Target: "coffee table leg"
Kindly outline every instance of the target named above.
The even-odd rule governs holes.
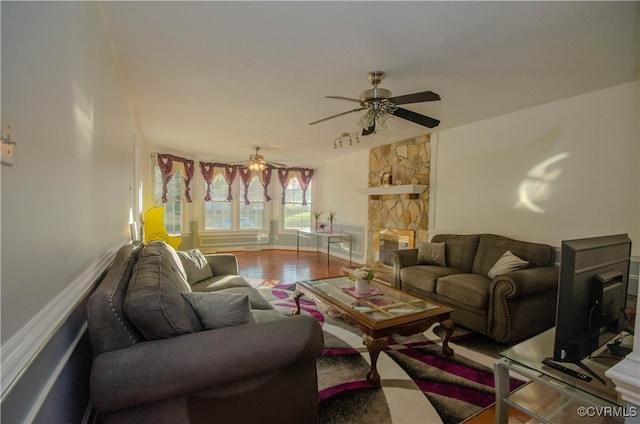
[[[448,344],[449,340],[453,333],[455,328],[455,323],[450,319],[440,322],[440,324],[445,330],[445,335],[442,346],[442,351],[444,355],[448,356],[452,356],[454,352],[452,348]]]
[[[299,300],[303,295],[303,293],[297,290],[296,290],[294,295],[294,299],[296,306],[296,310],[291,314],[294,315],[300,315],[300,304]]]
[[[371,364],[369,372],[367,374],[367,381],[374,385],[379,385],[380,381],[380,376],[377,370],[377,363],[378,357],[380,353],[387,345],[387,337],[375,339],[367,335],[363,335],[363,343],[367,348],[370,355]]]

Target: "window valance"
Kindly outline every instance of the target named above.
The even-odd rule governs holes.
[[[264,189],[264,196],[266,201],[270,201],[271,197],[268,194],[268,187],[271,181],[273,170],[277,170],[279,180],[283,188],[282,201],[284,205],[285,199],[285,188],[289,183],[291,178],[298,177],[302,189],[304,194],[303,199],[303,205],[307,205],[306,198],[306,191],[313,177],[315,170],[311,169],[295,167],[296,168],[276,168],[268,167],[258,172],[250,170],[242,165],[234,165],[222,163],[199,161],[201,173],[207,185],[204,200],[211,201],[211,185],[216,174],[221,172],[226,182],[229,186],[227,200],[229,201],[233,200],[231,188],[236,176],[240,175],[244,189],[244,200],[245,204],[249,204],[248,193],[248,187],[254,175],[257,175]]]
[[[190,183],[194,175],[194,161],[190,159],[168,154],[157,153],[157,160],[162,176],[162,202],[167,203],[167,186],[176,171],[181,171],[183,176],[183,180],[185,184],[185,189],[184,193],[186,202],[192,202],[190,194]]]

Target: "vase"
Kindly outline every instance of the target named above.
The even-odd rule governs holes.
[[[370,285],[368,280],[364,279],[357,279],[355,283],[355,290],[357,294],[365,294],[369,293],[370,289]]]
[[[330,225],[330,234],[333,234],[333,223],[331,220]]]
[[[318,232],[318,222],[316,219],[315,224],[315,232]]]

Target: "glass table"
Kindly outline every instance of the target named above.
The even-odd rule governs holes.
[[[624,422],[624,415],[631,411],[626,411],[622,402],[619,398],[613,382],[605,376],[605,371],[620,360],[608,354],[605,345],[595,351],[590,358],[583,359],[582,363],[596,374],[591,381],[584,381],[552,368],[542,362],[546,358],[552,358],[555,332],[553,328],[501,352],[502,357],[494,366],[496,397],[496,423],[508,423],[509,406],[514,407],[540,422],[549,423],[577,423],[587,422],[609,423]],[[509,372],[523,376],[531,380],[530,384],[525,385],[512,393],[509,392]],[[574,364],[553,361],[575,371],[588,375],[587,371]]]
[[[300,244],[300,238],[309,239],[312,237],[316,237],[316,251],[318,253],[320,240],[326,239],[327,247],[327,265],[329,265],[330,255],[330,245],[336,243],[349,242],[349,262],[352,263],[352,252],[353,238],[352,234],[336,232],[321,232],[310,230],[297,230],[297,236],[296,243],[297,254],[299,254]]]
[[[376,366],[379,353],[387,347],[388,336],[392,334],[409,335],[425,331],[438,321],[446,331],[442,346],[443,353],[448,356],[453,355],[453,350],[447,345],[455,327],[450,315],[453,309],[434,302],[390,287],[380,283],[372,282],[370,292],[364,295],[355,294],[354,283],[347,276],[299,282],[296,286],[296,294],[295,299],[297,307],[295,314],[300,314],[299,298],[304,295],[322,304],[330,315],[339,316],[362,331],[364,344],[367,348],[371,359],[371,366],[366,379],[373,384],[379,384],[380,378]]]

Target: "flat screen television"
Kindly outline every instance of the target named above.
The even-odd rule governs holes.
[[[574,363],[584,368],[581,361],[628,326],[625,313],[631,250],[631,241],[627,234],[613,235],[562,241],[557,301],[554,349],[553,361]]]

